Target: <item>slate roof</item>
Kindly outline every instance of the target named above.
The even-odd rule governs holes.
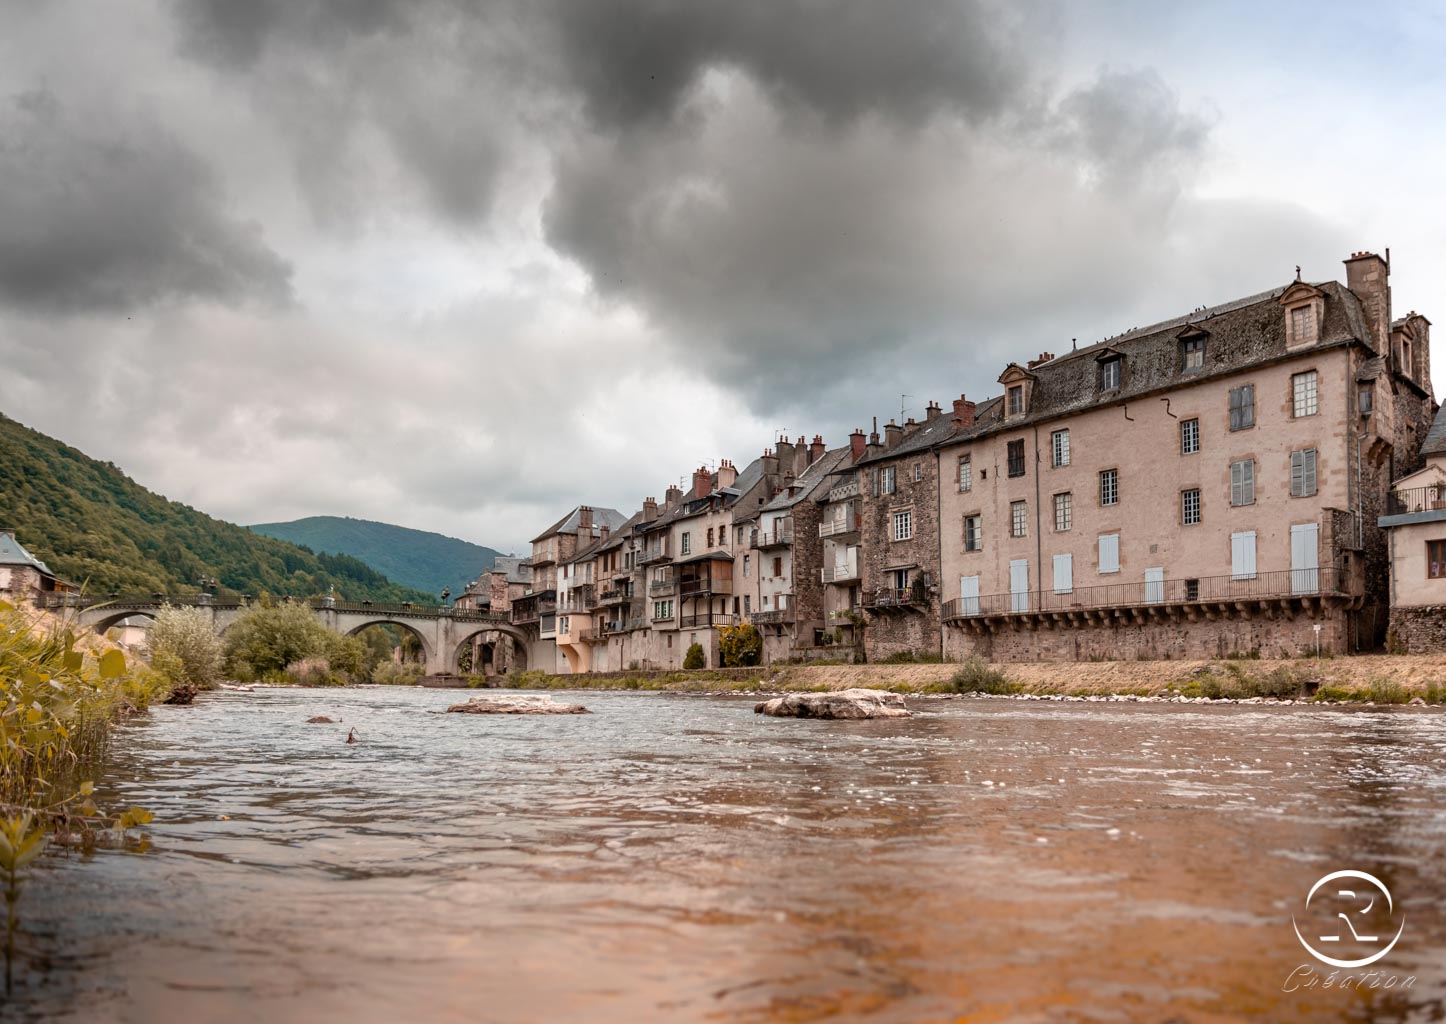
[[[926,421],[917,425],[913,431],[902,438],[893,448],[883,449],[871,454],[867,454],[858,460],[858,465],[872,464],[929,449],[948,440],[957,432],[951,418],[941,413],[932,422]]]
[[[1184,384],[1214,379],[1285,356],[1285,319],[1277,300],[1294,283],[1128,332],[1066,354],[1031,369],[1035,377],[1028,415],[1004,423],[1001,404],[996,400],[987,408],[977,408],[975,427],[944,439],[945,443],[963,441],[1002,430],[1014,430],[1038,422],[1155,394]],[[1355,294],[1336,281],[1313,285],[1325,294],[1325,311],[1319,340],[1312,350],[1369,337],[1360,303]],[[1180,333],[1188,327],[1207,331],[1205,369],[1187,375],[1180,372]],[[1100,392],[1096,357],[1107,348],[1121,353],[1125,361],[1121,388]]]
[[[1422,443],[1421,454],[1425,456],[1446,454],[1446,405],[1437,410],[1437,414]]]
[[[529,564],[529,560],[516,556],[496,556],[491,569],[503,572],[507,581],[523,583],[530,581],[530,573],[525,571]]]
[[[535,543],[553,535],[561,533],[577,533],[581,519],[581,506],[577,506],[561,519],[536,537],[530,543]],[[615,509],[592,507],[594,527],[606,524],[612,529],[618,529],[628,518]]]
[[[793,482],[793,487],[799,488],[797,494],[791,494],[789,488],[782,491],[763,506],[759,511],[766,512],[790,508],[809,497],[821,487],[832,486],[830,476],[839,465],[848,458],[851,448],[846,446],[827,451],[806,468],[802,474]]]
[[[726,507],[732,507],[763,479],[762,459],[756,459],[738,473],[734,483],[730,488],[716,488],[716,473],[714,477],[714,487],[705,497],[722,496]],[[674,508],[662,513],[652,522],[640,525],[639,532],[649,532],[661,529],[675,522],[705,513],[708,506],[701,504],[702,498],[685,496]],[[699,503],[699,508],[693,509],[694,503]]]
[[[45,564],[34,556],[19,543],[10,531],[0,531],[0,565],[21,565],[35,568],[48,576],[55,577]]]

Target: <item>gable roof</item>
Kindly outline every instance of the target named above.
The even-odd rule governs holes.
[[[580,528],[582,506],[579,505],[547,529],[531,540],[532,544],[557,534],[576,534]],[[593,506],[592,511],[594,528],[606,524],[611,529],[618,529],[628,518],[615,509]]]
[[[806,468],[802,474],[793,481],[792,487],[798,489],[796,494],[787,489],[775,496],[761,508],[760,512],[776,511],[790,508],[812,496],[818,489],[833,486],[831,475],[850,454],[851,448],[846,446],[827,451]]]
[[[1421,451],[1422,456],[1446,454],[1446,405],[1437,410],[1433,423],[1427,432],[1422,444]]]
[[[941,413],[932,420],[916,424],[915,429],[902,438],[894,447],[867,454],[858,460],[858,465],[872,464],[914,453],[931,448],[946,441],[956,433],[956,429],[951,418]]]
[[[18,542],[11,530],[0,530],[0,564],[9,566],[18,565],[31,567],[37,569],[47,576],[54,578],[54,575],[43,562],[34,556]]]

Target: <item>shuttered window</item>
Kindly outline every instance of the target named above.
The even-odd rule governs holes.
[[[1229,429],[1233,431],[1253,427],[1255,422],[1254,409],[1254,392],[1253,385],[1244,385],[1233,389],[1229,393]]]
[[[982,521],[980,515],[971,515],[964,518],[964,546],[966,551],[978,551],[982,549]]]
[[[1232,551],[1232,579],[1253,579],[1256,574],[1256,535],[1254,531],[1233,533],[1231,537]]]
[[[1099,573],[1114,573],[1120,571],[1119,542],[1119,534],[1099,535],[1098,542]]]
[[[1024,476],[1025,471],[1025,463],[1024,440],[1020,439],[1007,442],[1008,477],[1014,477]]]
[[[1291,495],[1295,497],[1315,495],[1317,489],[1316,450],[1308,449],[1292,452],[1291,457]]]
[[[971,456],[965,455],[959,458],[958,463],[958,486],[960,492],[967,492],[971,490],[972,486],[972,471]]]
[[[1253,460],[1244,460],[1231,463],[1231,505],[1236,506],[1250,505],[1254,503],[1255,491],[1255,477]]]

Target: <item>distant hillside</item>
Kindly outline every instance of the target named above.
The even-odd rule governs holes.
[[[200,576],[218,579],[224,588],[243,593],[306,596],[324,595],[334,584],[338,596],[350,600],[427,601],[433,596],[400,586],[356,558],[343,555],[319,555],[211,517],[140,487],[112,464],[100,462],[0,414],[0,526],[14,527],[19,541],[58,575],[86,586],[90,592],[194,593]]]
[[[307,547],[312,550],[353,556],[397,582],[437,596],[444,587],[458,594],[483,571],[490,568],[499,551],[439,534],[382,523],[344,517],[316,516],[290,522],[258,524],[249,528],[259,533]]]

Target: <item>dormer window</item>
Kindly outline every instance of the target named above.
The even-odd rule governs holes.
[[[1401,343],[1400,372],[1407,377],[1412,377],[1413,366],[1411,356],[1411,347],[1409,341],[1403,339]]]
[[[1023,385],[1016,385],[1008,389],[1008,415],[1012,417],[1024,414],[1024,390]]]
[[[1315,344],[1319,341],[1324,310],[1324,293],[1319,289],[1298,280],[1286,289],[1278,301],[1283,308],[1285,319],[1286,346],[1291,349]]]
[[[1011,363],[1000,376],[999,381],[1004,387],[1004,411],[1006,420],[1018,419],[1029,415],[1031,406],[1031,392],[1037,378],[1034,374],[1015,363]]]
[[[1118,389],[1121,383],[1121,358],[1113,357],[1100,362],[1100,387],[1102,391]]]
[[[1303,342],[1308,338],[1314,339],[1315,333],[1315,318],[1313,308],[1308,305],[1290,309],[1291,323],[1291,332],[1294,338]]]
[[[1204,369],[1207,333],[1200,330],[1194,330],[1180,334],[1181,358],[1181,373],[1197,372]]]

